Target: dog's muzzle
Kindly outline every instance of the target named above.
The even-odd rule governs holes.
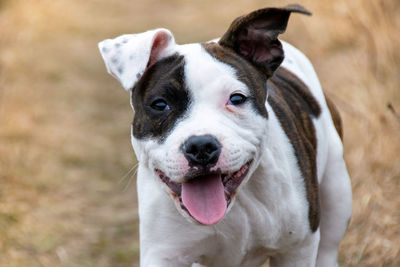
[[[224,217],[229,206],[237,192],[238,188],[248,174],[252,161],[249,161],[238,170],[230,172],[222,173],[220,171],[208,172],[196,176],[190,175],[190,179],[186,179],[185,182],[180,183],[173,181],[160,170],[155,170],[158,176],[164,184],[168,187],[170,192],[178,207],[196,221],[205,225],[212,225],[217,223]]]

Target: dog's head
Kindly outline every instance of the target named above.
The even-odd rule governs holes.
[[[125,89],[131,91],[131,103],[135,112],[132,128],[132,142],[139,161],[154,173],[154,177],[165,187],[174,200],[178,209],[183,215],[200,223],[208,225],[215,224],[223,218],[240,188],[248,179],[259,163],[264,146],[268,127],[268,114],[265,104],[267,92],[266,81],[279,66],[283,60],[284,56],[281,43],[277,38],[280,33],[284,32],[291,12],[310,13],[299,5],[290,5],[282,8],[269,8],[258,10],[247,15],[237,18],[219,41],[199,44],[177,45],[171,32],[165,29],[158,29],[139,34],[123,35],[114,39],[101,42],[99,47],[109,73],[119,80]]]

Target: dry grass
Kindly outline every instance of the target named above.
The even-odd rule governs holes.
[[[233,18],[254,9],[270,5],[283,5],[282,1],[244,1],[236,3],[226,0],[214,1],[152,0],[148,1],[62,0],[0,0],[0,266],[130,266],[138,260],[138,243],[135,182],[127,186],[134,172],[121,179],[136,162],[129,143],[129,125],[132,115],[130,110],[128,96],[112,78],[108,76],[96,48],[96,41],[128,32],[139,32],[160,26],[172,29],[179,43],[207,40],[222,34]],[[287,33],[284,37],[304,51],[314,63],[324,88],[338,106],[343,116],[345,125],[345,154],[352,180],[354,198],[352,223],[339,251],[341,266],[400,266],[400,118],[400,49],[400,4],[397,0],[300,1],[314,12],[313,18],[293,16]],[[387,108],[389,102],[393,108]]]

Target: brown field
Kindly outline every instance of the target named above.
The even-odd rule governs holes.
[[[179,43],[209,40],[222,34],[234,18],[255,9],[272,5],[282,5],[288,1],[237,1],[227,0],[213,1],[153,0],[127,1],[85,0],[0,0],[0,266],[138,266],[138,219],[134,170],[135,158],[130,146],[129,127],[132,116],[128,95],[106,71],[97,49],[97,41],[125,33],[141,32],[151,28],[162,27],[171,29]],[[353,215],[350,227],[341,246],[339,260],[342,266],[400,266],[400,10],[399,0],[305,1],[298,0],[315,14],[311,17],[293,15],[286,33],[282,37],[301,49],[313,62],[327,93],[337,105],[344,119],[345,139],[345,155],[352,181],[353,191]]]

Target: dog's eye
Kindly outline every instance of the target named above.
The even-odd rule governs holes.
[[[164,111],[169,110],[169,107],[167,103],[162,99],[158,99],[154,101],[150,105],[152,109],[159,111]]]
[[[239,105],[245,102],[247,98],[247,97],[242,94],[238,93],[235,93],[231,95],[229,100],[229,104],[234,105]]]

